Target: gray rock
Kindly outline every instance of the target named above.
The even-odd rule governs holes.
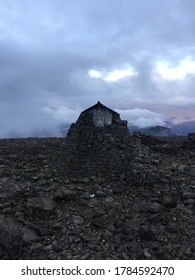
[[[18,224],[15,223],[10,220],[4,218],[4,216],[0,215],[0,244],[5,248],[11,259],[17,259],[21,256],[22,250],[23,238],[23,234],[22,227]]]
[[[186,165],[181,164],[178,168],[178,170],[182,172],[186,169]]]
[[[73,216],[72,219],[75,225],[75,226],[79,226],[79,225],[83,224],[84,221],[82,217],[78,216]]]
[[[133,241],[129,243],[129,254],[132,255],[136,255],[141,252],[142,248],[142,246],[141,242]]]
[[[162,212],[164,209],[164,207],[160,204],[156,202],[146,202],[148,203],[144,203],[141,207],[143,212],[144,211],[153,213]]]
[[[150,258],[152,255],[147,251],[149,250],[144,249],[143,253],[146,258]]]
[[[123,259],[125,260],[129,260],[129,256],[124,252],[122,254]]]
[[[195,244],[194,242],[191,246],[191,250],[194,254],[195,252]]]
[[[81,181],[79,182],[87,184],[90,182],[90,178],[83,178],[79,180]]]
[[[183,203],[188,205],[189,204],[194,204],[195,200],[191,198],[187,199],[186,198],[183,202]]]
[[[11,203],[7,202],[9,203],[0,203],[0,209],[4,209],[10,207],[11,205]]]
[[[35,241],[39,239],[39,237],[36,232],[28,228],[24,228],[23,231],[23,240],[24,242],[28,242]]]
[[[35,212],[34,211],[52,212],[54,210],[55,206],[55,204],[53,200],[49,198],[43,197],[33,197],[35,198],[30,198],[27,200],[26,211],[29,215],[31,215]]]
[[[67,201],[74,200],[77,198],[77,193],[74,191],[67,189],[69,188],[63,187],[61,189],[57,190],[54,194],[53,198],[55,201],[59,201],[63,200]]]
[[[36,243],[30,246],[30,250],[34,251],[35,249],[35,251],[40,250],[42,250],[44,247],[44,245],[39,242],[40,243]]]
[[[109,196],[105,198],[105,202],[108,203],[113,203],[115,201],[113,197]]]
[[[182,198],[184,199],[188,199],[195,198],[195,192],[186,191],[185,193],[184,191]]]
[[[96,191],[95,195],[100,198],[106,197],[106,193],[103,191]]]

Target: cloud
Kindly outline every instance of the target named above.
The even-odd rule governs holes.
[[[34,103],[32,106],[25,106],[27,105],[22,106],[22,103],[13,105],[12,106],[8,103],[5,103],[0,106],[1,115],[0,124],[1,128],[0,133],[0,138],[19,137],[42,136],[42,137],[47,136],[60,136],[59,130],[57,128],[57,123],[54,118],[42,111],[40,107],[36,107]]]
[[[136,76],[137,74],[134,70],[133,68],[128,65],[125,65],[119,69],[115,69],[110,72],[105,70],[105,68],[103,71],[99,71],[92,69],[89,70],[88,73],[92,78],[99,78],[109,82],[114,82],[127,77]]]
[[[141,128],[158,125],[165,126],[166,124],[166,120],[164,116],[160,114],[156,113],[146,109],[136,108],[132,109],[125,110],[115,109],[120,115],[122,119],[127,120],[129,125],[137,126]]]
[[[76,83],[71,80],[73,73],[81,67],[77,64],[80,59],[81,66],[83,62],[82,58],[72,56],[68,53],[60,53],[53,52],[51,56],[47,54],[28,51],[24,52],[19,49],[9,47],[8,49],[0,45],[0,96],[0,122],[1,126],[0,137],[25,136],[37,135],[36,131],[43,135],[59,135],[58,131],[58,127],[61,122],[71,122],[71,105],[76,103],[82,91]],[[61,104],[55,114],[45,109],[62,103],[64,104],[64,115],[65,119],[62,118],[63,113],[60,119]]]
[[[41,131],[46,130],[51,135],[55,135],[61,122],[71,122],[75,120],[81,111],[94,104],[99,100],[110,108],[117,108],[122,113],[125,109],[128,121],[141,126],[151,124],[163,124],[168,117],[186,118],[195,119],[194,107],[194,93],[195,81],[194,77],[195,45],[194,31],[195,25],[195,5],[193,0],[183,1],[179,0],[151,1],[110,0],[106,1],[76,0],[68,1],[56,0],[30,1],[2,0],[0,8],[0,122],[1,126],[0,137],[8,137],[17,134],[23,136],[34,135],[35,131]],[[163,61],[167,63],[159,73],[157,65]],[[123,72],[128,65],[132,70],[123,78]],[[88,76],[93,69],[92,77]],[[179,80],[181,76],[185,77]]]
[[[70,124],[77,121],[78,118],[82,110],[83,109],[79,106],[77,104],[71,107],[67,107],[67,105],[62,103],[55,103],[55,101],[54,101],[51,103],[46,105],[43,109],[43,111],[50,115],[54,119],[55,119],[58,124]]]
[[[166,62],[167,61],[158,62],[156,69],[156,71],[163,79],[170,80],[184,79],[190,74],[194,74],[195,72],[195,61],[192,61],[191,57],[187,57],[187,58],[181,60],[177,66],[173,67],[171,67],[170,63]]]

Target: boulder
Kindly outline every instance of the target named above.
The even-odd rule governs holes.
[[[164,207],[160,204],[156,202],[147,202],[145,203],[141,206],[142,210],[142,211],[147,212],[155,213],[162,212],[164,209]]]
[[[0,215],[0,244],[2,248],[1,253],[1,259],[5,257],[6,254],[8,254],[8,258],[14,259],[18,259],[21,255],[22,251],[23,235],[22,226],[12,221],[7,219],[2,215]]]
[[[49,213],[53,211],[55,206],[55,204],[53,200],[49,198],[43,197],[36,197],[32,198],[29,198],[27,201],[26,210],[27,214],[31,215],[35,213],[41,212],[45,212]]]
[[[56,201],[63,201],[61,200],[67,201],[74,200],[77,198],[77,194],[75,191],[69,190],[68,188],[64,187],[60,188],[62,189],[57,190],[54,194],[53,199]]]
[[[182,195],[183,200],[188,199],[190,199],[195,198],[195,192],[187,191],[186,191],[183,193],[183,197]]]

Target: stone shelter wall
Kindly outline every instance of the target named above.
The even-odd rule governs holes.
[[[65,176],[77,178],[80,177],[90,177],[92,176],[104,178],[108,181],[117,181],[126,180],[127,167],[131,156],[131,153],[129,143],[130,139],[127,126],[127,122],[123,121],[103,127],[97,127],[93,125],[83,125],[82,119],[78,119],[77,123],[71,125],[65,141],[65,145],[63,153],[63,157],[62,170]]]

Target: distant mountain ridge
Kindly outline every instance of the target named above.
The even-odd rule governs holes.
[[[187,122],[184,122],[180,124],[174,125],[173,125],[171,129],[173,133],[173,134],[178,135],[185,136],[189,133],[191,132],[195,132],[195,121],[191,121]]]
[[[130,132],[142,132],[142,133],[154,136],[170,136],[175,135],[182,136],[186,136],[191,132],[195,132],[195,121],[190,121],[188,122],[184,122],[180,124],[174,125],[175,124],[171,125],[171,123],[168,127],[164,126],[155,126],[151,127],[141,128],[134,126],[128,126]]]
[[[184,122],[180,124],[174,125],[173,123],[172,125],[170,124],[167,126],[155,126],[143,128],[137,127],[139,126],[128,125],[128,130],[129,128],[130,133],[139,132],[150,135],[155,136],[171,136],[175,135],[180,136],[187,136],[187,134],[191,132],[195,132],[195,121],[190,121],[188,122]],[[62,135],[65,136],[66,136],[67,133],[70,126],[70,125],[66,124],[61,124],[59,128]]]
[[[134,132],[140,132],[148,135],[157,136],[169,136],[173,135],[171,129],[167,127],[162,126],[158,126],[143,128],[140,129],[140,128],[133,126],[129,126],[129,131],[133,133]]]

